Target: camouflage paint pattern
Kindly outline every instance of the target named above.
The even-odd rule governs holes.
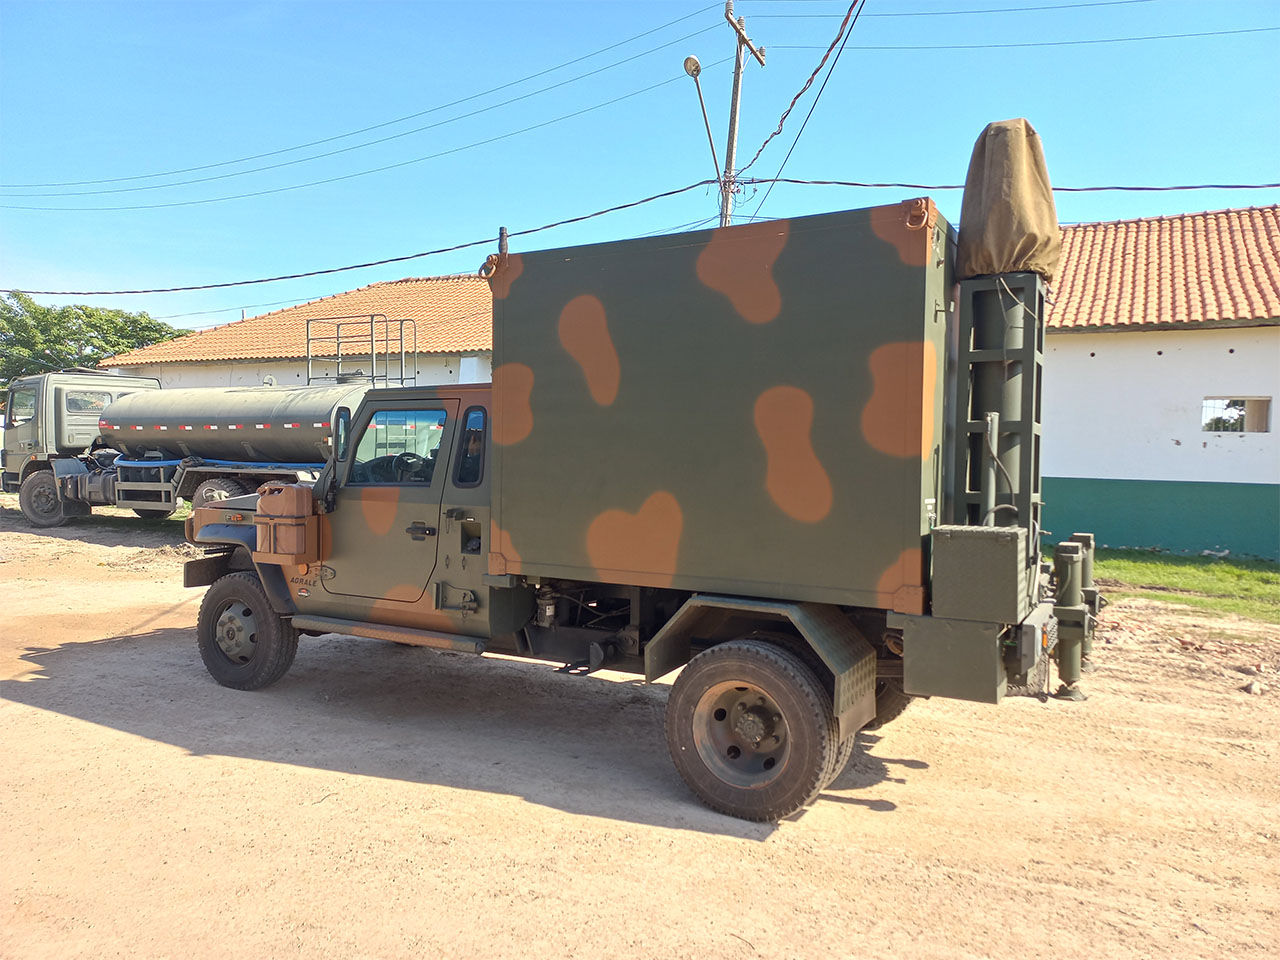
[[[512,256],[499,261],[494,275],[493,514],[487,546],[489,573],[563,578],[856,605],[923,614],[927,608],[929,499],[940,497],[945,337],[955,237],[930,200],[923,199],[870,209]]]

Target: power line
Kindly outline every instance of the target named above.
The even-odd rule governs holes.
[[[866,0],[862,0],[861,5],[855,0],[849,11],[853,16],[852,22],[848,21],[848,13],[845,20],[849,25],[839,49],[823,82],[816,95],[804,120],[779,168],[775,178],[780,177],[796,147],[812,116],[847,44],[859,17],[866,5]],[[753,213],[758,214],[772,191],[775,184],[771,183]],[[767,144],[768,140],[761,148],[761,152]],[[780,123],[778,132],[782,131]],[[853,12],[856,5],[857,11]],[[823,61],[827,58],[824,54]],[[842,33],[844,28],[842,23]]]
[[[182,292],[237,287],[331,274],[407,261],[461,250],[494,243],[496,238],[488,237],[482,239],[417,253],[357,264],[252,280],[146,289],[105,291],[38,291],[13,288],[3,289],[0,293],[20,292],[34,295],[51,296],[88,296],[133,295]],[[677,195],[719,182],[710,178],[692,184],[586,214],[519,231],[509,232],[508,237],[526,236],[563,226],[581,222]]]
[[[273,302],[243,305],[226,308],[199,311],[170,315],[151,317],[155,320],[166,320],[209,315],[278,305],[299,303],[317,299],[324,295],[294,298]]]
[[[1136,42],[1248,34],[1279,31],[1280,26],[1166,35],[1090,39],[1082,40],[938,45],[863,45],[850,47],[855,50],[874,51],[988,49],[1063,46]],[[819,46],[801,45],[772,45],[771,50],[785,49],[804,50],[823,49]]]
[[[1072,187],[1051,187],[1054,193],[1120,192],[1172,192],[1206,190],[1210,189],[1239,190],[1273,189],[1280,188],[1280,182],[1270,183],[1241,184],[1215,183],[1184,185],[1111,185]],[[740,182],[754,185],[758,184],[779,183],[798,185],[840,186],[862,188],[894,188],[938,191],[949,190],[964,190],[964,184],[929,184],[898,182],[861,182],[838,180],[824,180],[781,178],[746,178]]]
[[[322,153],[233,172],[166,183],[73,192],[2,194],[0,196],[19,198],[56,197],[76,197],[156,190],[234,178],[326,158],[399,139],[466,119],[528,99],[620,66],[716,29],[717,23],[677,39],[596,69],[519,96],[480,108],[464,114],[376,139],[343,147]]]
[[[27,184],[0,184],[1,189],[92,185],[171,176],[262,159],[359,135],[466,103],[574,65],[668,28],[718,7],[719,3],[712,3],[691,13],[621,41],[609,45],[593,52],[475,94],[418,112],[351,131],[284,148],[239,158],[156,173],[92,180]]]
[[[927,11],[876,13],[865,14],[869,18],[934,17],[938,16],[967,15],[1056,10],[1127,5],[1154,2],[1156,0],[1095,0],[1091,2],[1016,7],[939,11]],[[757,18],[814,19],[836,19],[840,14],[753,14]]]
[[[752,158],[738,173],[744,172],[754,164],[771,141],[782,132],[784,125],[792,110],[798,101],[810,87],[830,55],[842,38],[847,39],[845,32],[855,8],[858,4],[858,0],[854,0],[847,11],[836,35],[827,48],[819,62],[781,115],[777,127],[762,143]]]
[[[59,206],[55,207],[24,205],[0,204],[0,209],[7,209],[55,212],[59,211],[82,212],[135,210],[179,207],[229,201],[263,196],[353,179],[419,163],[497,142],[561,122],[623,101],[685,78],[682,74],[598,104],[517,130],[428,155],[353,173],[298,184],[228,196],[150,204],[89,207]],[[703,68],[704,72],[725,63],[729,58],[724,58]]]
[[[0,294],[17,292],[46,296],[101,296],[183,292],[244,286],[331,274],[407,261],[484,245],[495,241],[490,237],[457,245],[365,263],[252,280],[136,290],[96,291],[42,291],[13,288],[0,289]],[[707,179],[681,187],[586,214],[519,231],[509,232],[508,237],[527,236],[643,205],[718,183],[716,179]],[[960,190],[964,186],[894,182],[877,183],[834,180],[806,180],[791,178],[748,178],[740,182],[748,184],[778,183],[866,188],[888,188],[934,190]],[[1117,186],[1053,187],[1054,192],[1147,191],[1186,191],[1210,189],[1280,189],[1278,182],[1262,184],[1208,184],[1161,186]],[[752,215],[749,219],[774,219]]]

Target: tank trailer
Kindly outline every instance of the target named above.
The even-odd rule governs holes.
[[[36,527],[54,527],[72,517],[89,515],[94,506],[113,505],[129,508],[145,519],[171,516],[183,498],[197,504],[251,492],[267,481],[290,482],[316,478],[329,455],[333,413],[338,404],[355,404],[367,385],[335,384],[311,386],[160,389],[159,380],[80,369],[27,376],[11,382],[7,393],[2,468],[3,490],[18,493],[22,514]]]
[[[1081,663],[1101,600],[1091,582],[1092,537],[1080,534],[1058,546],[1054,564],[1041,563],[1040,410],[1046,283],[1056,264],[1058,229],[1035,134],[1023,120],[988,127],[974,155],[960,239],[927,197],[866,209],[540,252],[509,253],[504,240],[482,269],[493,290],[494,371],[491,384],[372,390],[335,410],[333,451],[314,487],[292,483],[198,507],[187,521],[188,539],[213,551],[186,565],[186,584],[208,587],[198,616],[198,650],[216,682],[244,691],[268,686],[290,669],[301,636],[340,634],[477,654],[488,651],[559,663],[576,674],[606,666],[656,680],[677,671],[666,710],[666,737],[675,767],[697,796],[719,812],[768,821],[800,811],[842,770],[860,729],[893,720],[913,697],[951,697],[994,704],[1056,656],[1064,698],[1077,698]]]

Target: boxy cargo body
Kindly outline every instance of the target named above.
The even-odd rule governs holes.
[[[267,686],[288,671],[301,634],[339,633],[457,651],[494,651],[565,663],[564,672],[587,673],[605,664],[655,679],[681,667],[667,706],[666,734],[675,766],[697,795],[717,810],[750,819],[777,819],[808,804],[846,763],[860,728],[893,720],[913,694],[997,702],[1059,643],[1067,646],[1063,683],[1072,689],[1099,602],[1089,574],[1089,538],[1060,547],[1056,597],[1039,557],[1038,385],[1042,358],[1043,280],[1027,272],[953,284],[954,235],[930,200],[665,237],[491,257],[482,271],[494,290],[494,383],[369,391],[357,406],[335,410],[334,455],[315,485],[200,507],[188,521],[188,539],[221,551],[187,565],[187,585],[211,585],[201,606],[197,638],[204,663],[217,682],[243,690]]]
[[[917,614],[926,612],[929,525],[937,520],[944,462],[944,370],[954,233],[929,201],[909,203],[665,237],[513,256],[494,282],[495,524],[500,533],[490,568],[531,577],[568,578],[856,606]]]

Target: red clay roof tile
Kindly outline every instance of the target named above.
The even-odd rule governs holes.
[[[415,320],[419,353],[458,354],[491,350],[491,294],[487,281],[472,275],[412,278],[379,283],[190,334],[109,358],[102,366],[126,366],[157,363],[305,358],[307,318],[382,315],[392,322],[392,347],[398,350],[396,320]],[[375,332],[379,339],[384,335],[380,320]],[[345,342],[350,328],[344,327],[343,334]],[[317,345],[316,355],[325,352]]]
[[[1280,205],[1068,226],[1063,229],[1062,269],[1046,319],[1050,330],[1119,329],[1161,325],[1195,325],[1214,322],[1280,322]]]

